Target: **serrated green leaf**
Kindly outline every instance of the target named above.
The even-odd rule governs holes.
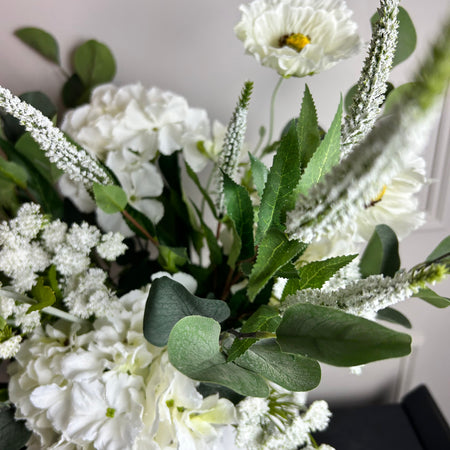
[[[300,116],[297,122],[297,133],[299,141],[300,157],[300,165],[302,170],[306,168],[311,158],[320,144],[319,128],[317,114],[313,98],[310,92],[308,85],[305,85],[305,89],[302,104]]]
[[[449,254],[450,252],[450,236],[447,236],[447,237],[443,239],[433,251],[426,259],[426,262],[432,262]]]
[[[40,54],[54,63],[59,64],[60,59],[59,56],[59,48],[56,39],[50,34],[42,29],[31,27],[26,27],[16,30],[14,33],[17,37]]]
[[[26,170],[22,167],[14,162],[8,161],[0,157],[0,175],[6,179],[8,179],[18,186],[24,189],[26,188],[27,181],[28,177]]]
[[[398,32],[398,41],[393,62],[393,68],[408,58],[414,51],[416,47],[417,39],[416,31],[412,20],[407,12],[403,7],[399,7],[399,10],[397,18],[399,23]],[[375,13],[371,19],[371,25],[373,26],[379,18],[379,14]]]
[[[263,162],[249,152],[249,156],[251,165],[251,171],[253,182],[260,198],[262,197],[264,189],[267,179],[269,171]]]
[[[94,182],[93,189],[96,204],[100,209],[108,214],[112,214],[120,212],[124,210],[127,204],[127,196],[123,189],[119,186],[113,185],[102,185]]]
[[[248,297],[252,302],[258,293],[275,273],[286,264],[303,252],[308,245],[297,241],[289,241],[285,235],[279,230],[272,228],[266,234],[259,246],[257,258],[249,279],[248,290]]]
[[[241,329],[241,333],[248,333],[260,331],[274,332],[277,328],[281,320],[278,310],[267,305],[263,305],[245,322]],[[258,340],[255,338],[246,338],[242,339],[236,338],[233,343],[228,353],[227,361],[229,362],[233,361],[240,356],[245,353],[247,349],[251,347]]]
[[[235,183],[227,174],[223,173],[223,184],[226,210],[228,215],[233,222],[236,230],[241,240],[241,248],[239,256],[240,260],[251,258],[255,254],[253,234],[253,207],[247,190],[243,187]]]
[[[200,191],[202,194],[204,199],[207,203],[213,215],[216,220],[218,217],[217,212],[213,201],[207,191],[203,187],[197,175],[193,170],[188,164],[189,163],[185,162],[186,171],[188,175]]]
[[[55,183],[63,173],[63,171],[57,168],[55,164],[51,163],[29,133],[25,133],[16,141],[15,148],[18,152],[29,160],[33,162],[35,168],[40,174],[43,177],[51,184]]]
[[[296,192],[306,195],[311,187],[322,180],[326,174],[330,171],[332,167],[339,163],[340,157],[340,144],[341,134],[342,112],[342,99],[341,101],[336,114],[328,132],[317,149],[311,157],[303,173],[296,189]]]
[[[299,274],[298,271],[293,263],[289,262],[276,272],[275,277],[278,277],[290,279],[294,278],[297,279],[299,278]]]
[[[320,366],[317,361],[298,355],[281,352],[280,347],[274,339],[260,341],[254,345],[242,356],[236,360],[236,364],[247,369],[258,373],[264,377],[290,391],[308,391],[314,389],[320,383],[321,375],[321,371]]]
[[[221,329],[219,323],[209,318],[197,316],[190,316],[182,319],[174,326],[170,334],[168,344],[168,351],[170,362],[182,373],[195,380],[222,385],[232,389],[243,396],[265,397],[269,395],[269,389],[263,377],[233,363],[226,363],[224,355],[220,352],[219,339]]]
[[[189,260],[186,248],[180,247],[171,247],[160,245],[159,248],[159,256],[158,261],[164,270],[174,273],[178,271],[178,267],[180,267],[187,263]]]
[[[185,287],[173,280],[167,277],[162,277],[153,281],[151,287],[148,297],[144,314],[144,335],[147,340],[154,345],[159,346],[163,346],[167,344],[170,332],[175,324],[181,319],[187,316],[198,315],[212,318],[220,322],[229,317],[230,311],[226,303],[220,300],[200,298],[190,293]]]
[[[377,311],[377,319],[386,321],[403,326],[406,328],[410,329],[413,327],[407,317],[397,310],[390,307]]]
[[[107,46],[95,40],[89,40],[77,48],[74,55],[74,67],[76,73],[86,87],[92,87],[104,83],[110,82],[114,78],[116,71],[116,65],[115,60],[111,52]]]
[[[295,304],[286,310],[281,323],[277,330],[277,340],[283,352],[300,354],[334,366],[353,366],[384,359],[404,356],[410,353],[411,337],[405,334],[396,332],[371,321],[330,308],[308,304]]]
[[[228,255],[227,264],[230,268],[235,268],[237,262],[241,253],[242,242],[240,237],[236,229],[234,222],[230,221],[229,227],[233,238],[233,242],[230,250]]]
[[[0,404],[0,441],[2,450],[19,450],[23,448],[30,437],[31,431],[26,428],[25,421],[16,421],[15,417],[15,407],[11,404]]]
[[[288,132],[282,139],[277,152],[274,157],[272,166],[269,172],[259,208],[258,225],[256,236],[256,243],[260,243],[268,230],[273,227],[284,230],[284,219],[285,207],[291,201],[292,193],[298,183],[300,175],[300,156],[298,139],[295,125],[292,124]]]
[[[52,305],[55,303],[56,299],[55,295],[53,291],[49,286],[45,286],[44,282],[42,277],[39,277],[38,281],[31,291],[33,298],[39,303],[31,305],[28,309],[27,313],[34,311],[38,311],[44,308]]]
[[[450,299],[445,297],[440,296],[440,295],[428,288],[422,288],[413,296],[421,299],[434,306],[440,308],[445,308],[450,306]]]
[[[388,226],[383,224],[376,226],[374,233],[369,241],[363,254],[359,266],[363,278],[376,274],[382,274],[391,277],[400,269],[400,259],[398,249],[398,240],[394,231]]]

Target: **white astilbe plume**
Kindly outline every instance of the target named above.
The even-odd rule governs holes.
[[[290,237],[309,243],[331,234],[337,230],[346,228],[351,222],[379,193],[384,185],[388,185],[394,176],[404,169],[405,154],[417,154],[425,147],[435,118],[436,105],[450,78],[450,23],[447,23],[437,43],[430,51],[430,58],[422,67],[418,75],[414,92],[406,92],[393,111],[392,115],[381,120],[362,143],[346,158],[329,172],[324,181],[313,186],[307,196],[299,196],[295,209],[287,214],[286,228]]]
[[[381,111],[385,96],[388,78],[391,70],[397,44],[398,30],[398,22],[397,17],[399,0],[381,0],[380,7],[378,11],[379,17],[374,29],[370,46],[357,86],[357,91],[353,100],[350,114],[345,117],[342,129],[341,144],[341,158],[346,157],[355,145],[362,141],[372,128]]]
[[[406,300],[418,291],[419,287],[423,287],[428,283],[433,284],[441,280],[449,273],[445,265],[432,264],[407,272],[401,269],[392,277],[385,277],[381,275],[372,275],[366,278],[350,282],[347,286],[333,290],[327,289],[309,289],[299,290],[295,294],[287,296],[282,306],[282,311],[297,303],[306,303],[339,309],[351,314],[371,319],[375,318],[376,313],[380,310]]]
[[[47,158],[68,175],[71,180],[83,182],[88,189],[92,187],[92,183],[111,184],[112,181],[110,177],[97,161],[84,150],[71,143],[58,128],[54,126],[50,119],[49,119],[38,110],[11,93],[9,90],[0,86],[0,107],[20,121],[20,122],[30,134],[44,152]]]
[[[247,115],[249,102],[253,87],[253,82],[247,81],[244,85],[237,105],[230,120],[225,136],[222,150],[219,157],[219,168],[221,172],[218,173],[218,208],[220,213],[224,213],[224,193],[222,172],[233,179],[236,174],[240,153],[244,140],[247,124]]]

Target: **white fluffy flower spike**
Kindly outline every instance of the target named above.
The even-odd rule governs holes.
[[[343,0],[256,0],[247,5],[241,5],[242,18],[235,28],[236,35],[242,41],[247,52],[251,54],[263,65],[273,68],[281,75],[286,77],[291,76],[301,77],[314,74],[330,68],[340,61],[353,55],[360,49],[361,41],[357,34],[357,25],[351,20],[352,12]]]

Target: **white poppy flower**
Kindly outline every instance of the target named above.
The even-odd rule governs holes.
[[[340,61],[351,56],[357,52],[361,45],[356,23],[350,20],[352,13],[343,0],[255,0],[248,5],[241,5],[242,18],[235,28],[236,35],[244,44],[246,51],[254,56],[261,64],[275,69],[280,75],[301,77],[314,74],[330,68]]]

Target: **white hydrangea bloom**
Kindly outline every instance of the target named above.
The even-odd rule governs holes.
[[[20,344],[23,338],[19,335],[15,335],[6,340],[2,342],[0,342],[0,359],[8,359],[13,357],[16,355],[20,348]]]
[[[101,243],[96,246],[97,251],[99,255],[103,258],[108,261],[114,261],[115,259],[126,251],[127,247],[123,242],[124,237],[120,234],[110,232],[102,236]]]
[[[302,419],[309,427],[312,432],[318,431],[322,431],[326,429],[329,423],[331,417],[331,413],[326,402],[322,400],[312,403],[307,411],[303,414]]]
[[[101,450],[122,449],[142,450],[187,449],[220,450],[220,437],[225,425],[235,422],[235,409],[231,402],[214,396],[202,398],[196,389],[198,383],[182,375],[169,363],[166,351],[148,344],[143,335],[143,314],[148,293],[148,289],[129,292],[118,301],[119,308],[111,315],[94,321],[91,329],[80,330],[80,325],[71,325],[61,322],[43,329],[39,327],[25,343],[8,369],[10,374],[9,395],[16,408],[16,419],[24,419],[34,434],[30,440],[36,448],[95,449]]]
[[[47,224],[41,235],[42,240],[46,249],[51,252],[55,252],[57,247],[62,244],[65,239],[67,230],[67,224],[57,219]]]
[[[280,75],[301,77],[314,74],[330,68],[340,61],[353,55],[360,49],[361,42],[357,32],[357,24],[351,20],[352,12],[343,0],[255,0],[247,5],[241,5],[242,18],[235,28],[236,35],[242,41],[247,52],[251,54],[263,65],[275,69]]]

